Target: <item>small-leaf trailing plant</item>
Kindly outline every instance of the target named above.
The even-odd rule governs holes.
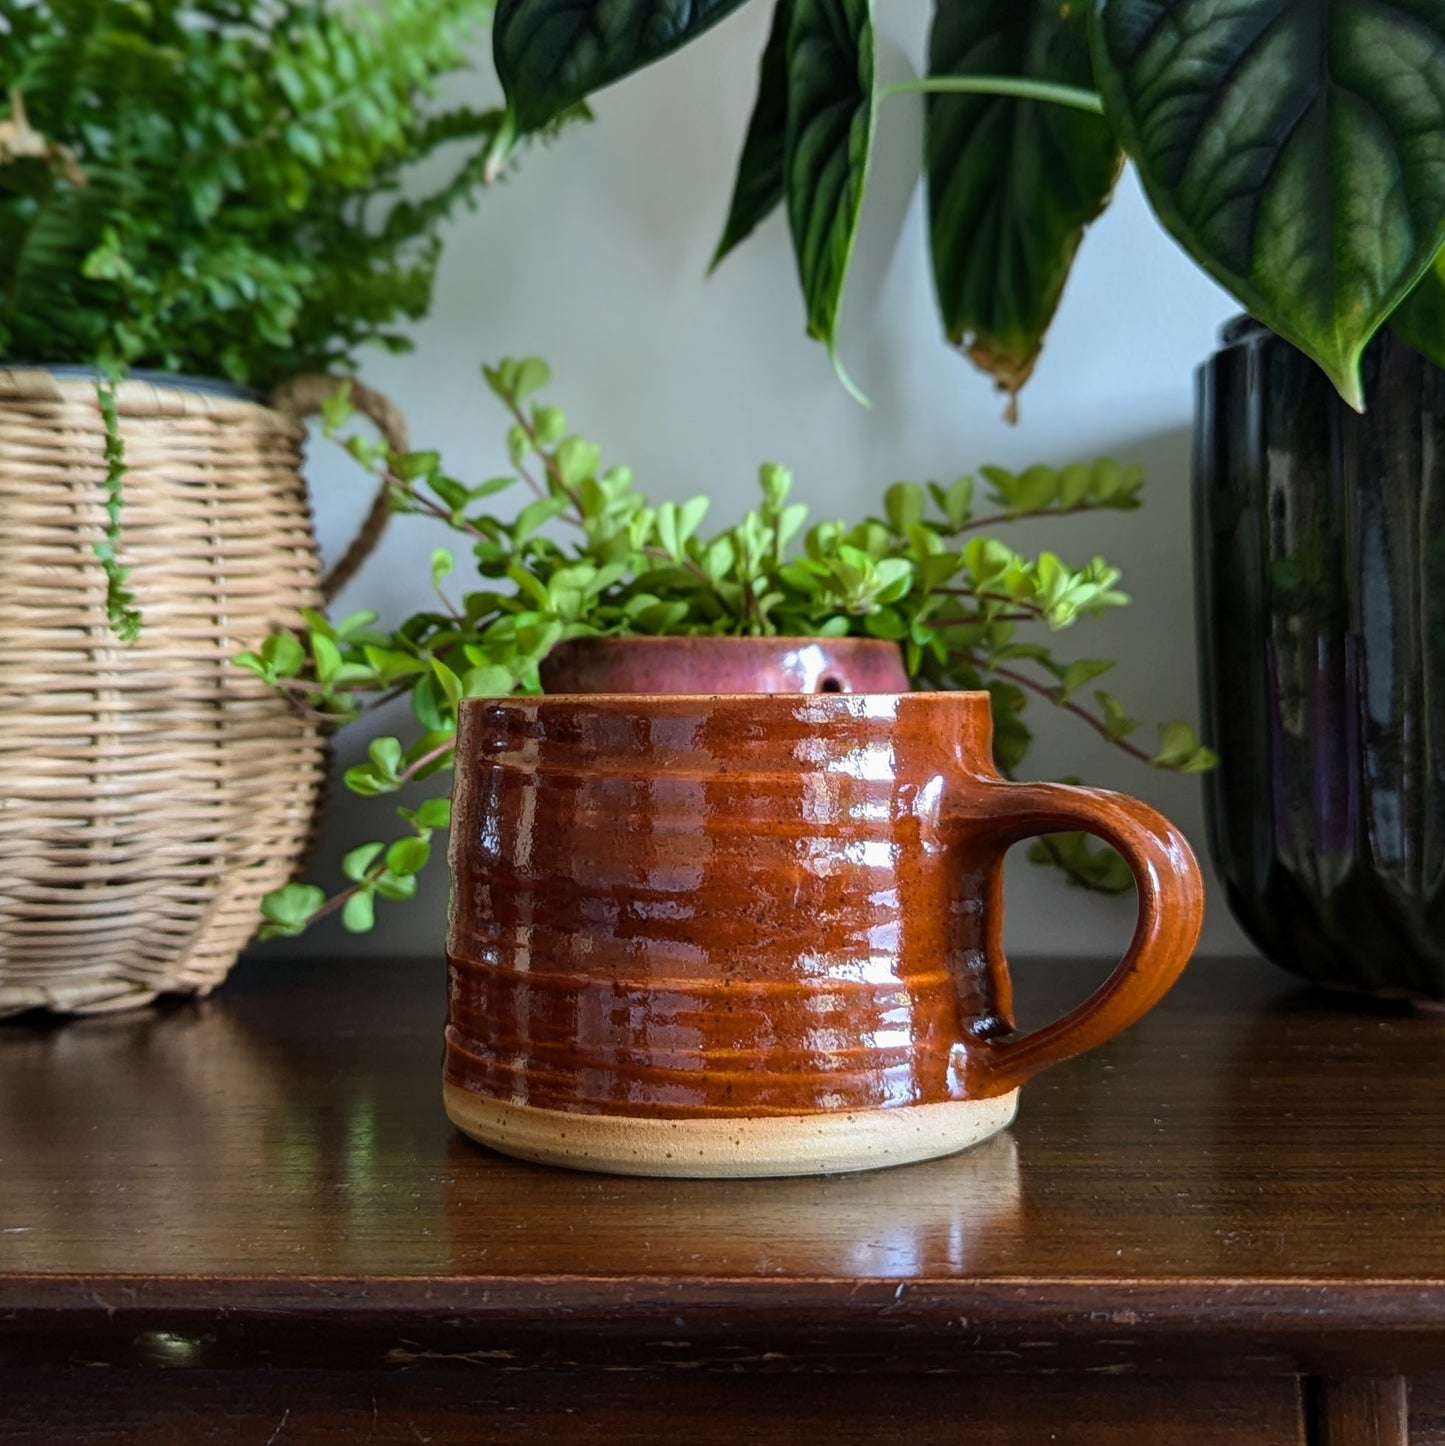
[[[1442,365],[1445,358],[1445,0],[934,0],[925,77],[882,88],[874,75],[873,0],[772,0],[773,18],[718,260],[781,203],[786,207],[810,331],[836,357],[839,307],[870,163],[877,107],[888,94],[926,92],[924,156],[933,269],[943,331],[1012,396],[1032,371],[1085,229],[1107,205],[1126,156],[1135,163],[1156,217],[1185,250],[1251,314],[1317,360],[1349,403],[1362,407],[1359,359],[1372,334],[1388,323]],[[589,94],[688,44],[746,0],[497,0],[494,57],[509,99],[508,136],[545,125]]]
[[[213,376],[262,390],[299,373],[352,370],[360,347],[408,348],[401,324],[427,313],[440,251],[440,226],[499,172],[502,113],[442,102],[437,84],[466,65],[468,46],[483,35],[492,0],[388,0],[366,5],[307,0],[0,0],[0,358],[94,366],[109,431],[108,534],[99,551],[108,575],[111,621],[121,636],[134,636],[138,622],[116,553],[125,462],[115,429],[113,381],[135,367]],[[412,180],[418,164],[436,157],[424,187]]]
[[[1132,756],[1160,768],[1197,772],[1214,762],[1186,722],[1165,723],[1153,750],[1138,745],[1139,722],[1097,681],[1114,665],[1103,659],[1056,655],[1047,637],[1126,603],[1118,570],[1099,557],[1075,569],[1051,551],[1028,558],[998,539],[995,529],[1014,520],[1137,508],[1142,471],[1110,460],[1016,473],[992,466],[946,485],[899,482],[885,489],[880,514],[857,523],[808,522],[808,507],[791,499],[790,472],[771,463],[760,468],[761,502],[731,528],[706,536],[707,497],[655,503],[642,494],[627,466],[603,467],[598,446],[572,433],[557,406],[531,400],[549,381],[545,363],[531,358],[484,368],[485,381],[510,413],[510,473],[471,484],[447,474],[436,452],[403,453],[350,430],[346,394],[335,396],[324,415],[325,430],[388,486],[394,510],[438,518],[463,538],[471,554],[465,589],[456,590],[457,558],[438,548],[429,564],[436,603],[386,631],[368,611],[334,621],[313,610],[237,660],[315,719],[340,726],[407,695],[417,728],[409,742],[391,734],[370,739],[367,760],[346,770],[345,786],[364,796],[390,795],[450,767],[460,699],[540,691],[538,667],[556,644],[575,638],[663,635],[861,636],[897,641],[916,688],[985,689],[993,696],[996,759],[1006,773],[1018,767],[1031,742],[1024,709],[1034,697],[1066,710]],[[347,884],[329,898],[318,885],[292,882],[265,899],[263,936],[288,936],[337,909],[349,930],[370,929],[376,898],[408,899],[450,814],[447,800],[433,798],[398,811],[407,829],[394,842],[363,842],[344,856]],[[1123,860],[1081,834],[1056,834],[1036,843],[1033,857],[1060,865],[1075,884],[1115,892],[1132,884]],[[491,497],[518,488],[530,495],[508,520],[487,510]]]

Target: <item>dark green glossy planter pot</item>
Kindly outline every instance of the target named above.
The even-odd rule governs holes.
[[[1205,781],[1211,850],[1233,913],[1261,950],[1276,963],[1321,984],[1445,1001],[1445,372],[1390,335],[1375,342],[1366,363],[1367,414],[1357,416],[1339,401],[1323,374],[1291,346],[1249,321],[1226,327],[1221,350],[1200,370],[1195,461],[1196,542],[1205,730],[1222,763]]]

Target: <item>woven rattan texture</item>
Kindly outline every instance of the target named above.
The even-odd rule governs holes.
[[[138,643],[120,644],[107,624],[104,575],[92,552],[105,527],[104,430],[92,383],[32,370],[0,371],[0,1015],[36,1006],[83,1013],[130,1007],[169,991],[204,993],[219,982],[255,929],[261,895],[287,880],[306,843],[327,760],[322,734],[230,659],[319,599],[318,564],[299,463],[303,433],[299,424],[262,404],[134,381],[122,383],[117,396],[127,464],[121,552],[144,624]]]

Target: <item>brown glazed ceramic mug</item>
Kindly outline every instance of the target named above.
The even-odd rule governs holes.
[[[1005,782],[992,764],[990,703],[985,693],[674,696],[586,695],[466,700],[461,706],[451,850],[453,876],[444,1093],[449,1118],[474,1139],[522,1158],[609,1172],[686,1176],[786,1175],[863,1169],[944,1155],[988,1137],[1013,1119],[1019,1086],[1043,1068],[1103,1043],[1153,1007],[1186,964],[1202,922],[1202,883],[1188,843],[1160,814],[1125,796],[1067,785]],[[1118,848],[1135,873],[1139,922],[1124,959],[1096,993],[1058,1022],[1012,1038],[1011,986],[1002,950],[1003,853],[1013,842],[1048,831],[1084,829]]]

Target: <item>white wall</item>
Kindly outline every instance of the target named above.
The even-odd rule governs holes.
[[[478,378],[479,363],[506,355],[544,355],[554,367],[553,397],[610,461],[627,460],[656,497],[710,492],[719,500],[712,521],[726,524],[753,498],[759,461],[784,461],[796,470],[798,495],[823,515],[855,516],[874,507],[881,488],[895,479],[949,479],[991,460],[1009,466],[1110,454],[1148,467],[1145,509],[1017,529],[1019,546],[1052,546],[1074,561],[1101,552],[1121,566],[1137,606],[1061,640],[1085,655],[1119,658],[1109,686],[1146,720],[1197,716],[1187,486],[1193,371],[1234,306],[1158,229],[1130,175],[1113,206],[1088,237],[1016,426],[1006,425],[992,387],[940,341],[928,270],[921,188],[910,188],[920,139],[916,97],[885,101],[873,181],[843,319],[842,348],[850,372],[874,403],[865,411],[834,381],[824,349],[807,339],[784,221],[778,213],[709,280],[703,278],[723,218],[770,8],[755,3],[678,57],[598,97],[596,122],[527,157],[520,171],[452,228],[432,317],[418,330],[415,354],[369,363],[365,375],[404,407],[417,445],[440,448],[458,475],[480,478],[505,469],[503,417]],[[1133,902],[1086,895],[1020,860],[1011,865],[1008,938],[1013,953],[1117,952],[1132,929]],[[1028,771],[1042,777],[1071,773],[1136,793],[1172,815],[1203,849],[1198,783],[1144,769],[1041,701],[1034,710],[1039,741]],[[395,618],[429,598],[426,562],[442,531],[409,516],[396,519],[381,552],[338,602]],[[442,941],[447,882],[437,866],[416,903],[384,905],[372,936],[349,937],[330,920],[299,942],[299,953],[435,953]],[[392,800],[361,801],[337,789],[315,878],[331,888],[340,851],[367,838],[392,836]],[[311,470],[322,545],[334,553],[363,507],[354,472],[321,449]],[[911,0],[888,7],[880,68],[892,80],[920,55],[925,8]],[[1244,947],[1213,885],[1204,947],[1219,951]],[[342,734],[339,764],[355,761],[365,742]]]

